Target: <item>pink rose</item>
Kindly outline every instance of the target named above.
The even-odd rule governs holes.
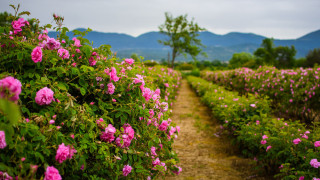
[[[34,48],[31,54],[31,57],[35,64],[36,63],[41,62],[42,60],[42,48],[38,46]]]
[[[298,138],[296,139],[294,139],[293,142],[294,144],[298,144],[302,141]]]
[[[316,141],[314,144],[315,147],[320,147],[320,141]]]
[[[74,41],[74,46],[79,47],[83,46],[81,45],[80,40],[78,40],[75,36],[72,40]]]
[[[16,101],[19,99],[19,96],[21,92],[21,86],[22,86],[20,81],[10,76],[9,76],[5,78],[0,80],[0,98],[9,98],[9,100]],[[8,93],[10,94],[7,94]]]
[[[62,144],[59,145],[55,158],[59,163],[61,163],[67,159],[72,159],[73,156],[77,151],[72,147],[69,146],[71,145],[65,146],[63,142]]]
[[[58,170],[52,166],[48,166],[46,170],[44,180],[62,180],[61,175],[60,175]]]
[[[105,132],[102,132],[102,135],[100,137],[102,141],[103,139],[103,141],[111,143],[115,139],[114,134],[116,131],[116,129],[111,125],[113,124],[109,124],[107,128],[105,128]]]
[[[109,71],[110,81],[114,80],[113,81],[117,82],[119,79],[119,77],[117,77],[117,73],[115,68],[113,67],[112,66],[111,71],[110,73]]]
[[[123,176],[127,176],[130,172],[131,174],[132,167],[129,165],[125,165],[122,171],[123,171]]]
[[[45,87],[41,89],[36,93],[36,95],[35,100],[37,104],[42,105],[48,105],[55,99],[53,98],[54,92],[52,90],[46,87]]]
[[[132,65],[134,62],[134,60],[132,59],[125,59],[125,62],[130,65]]]
[[[269,145],[266,150],[267,151],[273,147]]]
[[[263,143],[263,145],[267,143],[267,141],[266,140],[262,140],[261,143],[262,145]]]
[[[69,56],[69,51],[65,49],[61,48],[58,50],[58,54],[60,58],[61,57],[63,59],[69,59],[70,55]]]
[[[5,138],[5,132],[4,131],[0,131],[0,149],[3,149],[7,146]]]
[[[108,90],[107,93],[109,94],[113,94],[115,90],[115,85],[114,87],[113,83],[110,83],[106,86],[108,86]]]
[[[151,155],[153,156],[157,156],[156,152],[156,148],[152,146],[151,149]]]
[[[161,125],[159,126],[159,130],[164,131],[166,131],[168,126],[168,121],[164,121],[166,120],[162,121]]]

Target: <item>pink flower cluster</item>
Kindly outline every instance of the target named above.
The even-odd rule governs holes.
[[[109,124],[107,128],[106,127],[104,133],[103,131],[100,137],[103,141],[111,143],[115,139],[114,134],[116,131],[116,130],[113,126],[112,124]]]
[[[134,60],[132,59],[125,59],[125,62],[130,65],[132,65],[134,62]]]
[[[58,170],[53,166],[48,166],[46,170],[44,180],[62,180],[62,179],[61,175],[60,175]]]
[[[157,158],[153,161],[152,162],[153,167],[154,167],[158,166],[156,165],[163,166],[166,171],[167,169],[166,165],[163,161],[162,163],[159,158]]]
[[[37,104],[42,105],[49,105],[54,99],[53,94],[54,96],[54,92],[50,89],[46,87],[45,87],[41,89],[36,93],[36,95],[35,100]]]
[[[168,121],[164,120],[164,122],[163,120],[159,127],[159,130],[162,131],[166,131],[168,127]]]
[[[42,48],[52,50],[61,48],[60,47],[60,42],[56,40],[53,38],[48,37],[47,39],[42,42],[43,43],[39,45],[42,47]]]
[[[313,159],[310,161],[310,165],[315,168],[316,168],[320,167],[320,162],[317,161],[317,159]]]
[[[120,148],[129,147],[131,143],[131,142],[134,137],[134,133],[135,133],[133,128],[128,124],[124,124],[123,129],[124,127],[124,131],[123,134],[122,134],[117,138],[115,142],[116,142],[117,146],[122,147]]]
[[[26,25],[30,25],[28,24],[30,23],[22,18],[20,18],[16,21],[14,21],[11,23],[14,30],[14,34],[18,34],[17,33],[22,31],[22,28],[20,28]]]
[[[55,159],[60,163],[61,163],[66,160],[68,159],[72,159],[73,155],[77,152],[74,148],[69,145],[67,146],[63,145],[65,144],[64,143],[60,144],[56,153]]]
[[[60,58],[61,57],[63,59],[69,59],[70,55],[69,56],[69,51],[65,49],[61,48],[58,50],[58,54]]]
[[[314,144],[315,147],[320,147],[320,141],[316,141]]]
[[[298,144],[302,141],[298,138],[296,139],[295,140],[294,138],[293,143],[297,145]]]
[[[5,132],[4,131],[0,131],[0,149],[3,149],[7,146],[5,138]]]
[[[42,48],[38,46],[34,48],[31,54],[31,57],[35,64],[36,63],[41,62],[42,60]]]
[[[0,180],[13,180],[13,178],[6,172],[4,172],[0,171]]]
[[[100,59],[100,56],[96,53],[98,52],[92,52],[92,56],[89,58],[89,62],[90,66],[92,66],[96,65],[97,61],[97,59]]]
[[[114,87],[113,83],[110,83],[106,86],[108,86],[107,94],[113,94],[115,90],[115,85]]]
[[[182,169],[181,167],[175,165],[176,168],[178,168],[178,171],[171,171],[177,175],[179,175],[181,173]]]
[[[123,171],[123,176],[127,176],[130,172],[131,174],[132,168],[130,165],[125,165],[122,171]]]
[[[115,68],[113,67],[112,67],[110,72],[108,74],[110,77],[110,83],[113,79],[114,82],[117,82],[119,79],[118,75],[117,77],[117,72]]]
[[[73,45],[77,47],[81,47],[82,46],[80,42],[80,40],[79,40],[75,37],[73,37],[72,41],[73,39],[74,43]]]
[[[7,98],[12,101],[17,101],[21,92],[21,86],[22,86],[20,81],[10,76],[9,76],[5,78],[0,80],[0,98]]]

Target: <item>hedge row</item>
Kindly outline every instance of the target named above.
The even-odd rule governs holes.
[[[208,71],[201,73],[201,77],[216,84],[221,85],[230,90],[236,90],[242,95],[246,95],[249,93],[256,94],[261,96],[271,98],[273,107],[292,118],[304,120],[306,123],[311,124],[314,120],[319,118],[320,100],[320,81],[319,77],[320,69],[319,67],[304,69],[303,68],[291,70],[279,70],[274,67],[266,67],[264,66],[254,70],[247,68],[241,68],[233,70],[212,72]]]
[[[226,130],[231,133],[245,156],[254,158],[259,166],[265,168],[268,173],[275,173],[277,178],[288,179],[310,179],[316,177],[320,177],[318,167],[320,167],[320,151],[320,128],[316,125],[311,129],[306,129],[304,125],[298,122],[291,122],[278,118],[271,117],[270,101],[262,98],[257,98],[252,95],[248,94],[248,97],[241,96],[236,92],[229,91],[222,87],[211,83],[200,78],[189,76],[188,81],[201,98],[203,102],[211,108],[214,114]]]

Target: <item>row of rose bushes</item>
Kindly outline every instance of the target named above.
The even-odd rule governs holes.
[[[236,90],[242,95],[246,95],[249,93],[260,95],[264,97],[269,97],[272,101],[272,105],[281,112],[297,119],[302,119],[309,124],[317,118],[319,118],[320,101],[319,102],[320,94],[320,68],[317,67],[305,69],[301,68],[292,70],[280,70],[273,67],[266,67],[265,66],[254,70],[247,68],[242,68],[226,71],[205,71],[201,73],[201,77],[209,81],[225,87],[229,90]]]
[[[110,50],[110,46],[104,45],[94,49],[88,40],[84,38],[86,32],[74,31],[75,36],[71,40],[66,34],[67,28],[58,27],[59,37],[49,37],[47,29],[52,25],[41,27],[37,24],[32,26],[24,18],[12,17],[15,19],[10,26],[0,27],[0,102],[12,101],[20,107],[21,118],[14,122],[12,115],[4,106],[0,106],[0,179],[43,179],[47,180],[68,179],[121,179],[126,178],[149,179],[168,174],[179,174],[182,169],[175,164],[179,161],[176,154],[172,149],[172,142],[177,138],[180,128],[170,119],[171,107],[180,83],[181,76],[179,72],[163,67],[147,67],[131,59],[119,60]],[[54,15],[55,20],[59,26],[64,18]]]
[[[248,93],[248,97],[241,96],[236,92],[226,90],[224,87],[213,84],[203,79],[197,77],[189,76],[188,81],[201,98],[203,102],[211,108],[215,117],[223,124],[225,131],[230,133],[246,157],[254,158],[258,166],[264,168],[269,173],[275,173],[277,178],[288,179],[311,179],[320,176],[318,167],[320,167],[320,138],[320,127],[315,125],[312,129],[306,129],[304,125],[298,122],[285,121],[284,119],[270,117],[271,110],[270,105],[270,101],[262,98],[258,98]]]

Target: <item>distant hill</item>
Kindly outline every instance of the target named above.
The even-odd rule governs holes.
[[[112,51],[117,52],[117,56],[121,58],[130,57],[132,53],[136,53],[140,56],[144,56],[147,59],[152,59],[156,60],[167,59],[169,48],[158,43],[158,40],[167,38],[166,36],[157,32],[148,32],[136,37],[125,34],[115,33],[107,33],[92,31],[85,37],[92,42],[94,47],[98,47],[103,44],[110,44],[112,47]],[[234,53],[245,52],[253,53],[260,45],[266,37],[250,33],[245,33],[233,32],[223,35],[214,34],[214,33],[206,31],[207,32],[201,32],[199,37],[206,48],[203,50],[208,54],[208,58],[200,57],[198,59],[206,59],[210,60],[217,59],[225,61],[229,60]],[[320,30],[318,30],[305,35],[297,39],[283,40],[274,39],[275,46],[289,46],[293,45],[297,50],[297,58],[306,56],[309,51],[315,48],[320,48]],[[56,32],[49,32],[49,37],[56,37]],[[70,37],[74,36],[71,31],[66,34]],[[177,58],[177,60],[185,60],[183,56]],[[80,28],[76,30],[84,31],[86,29]]]

